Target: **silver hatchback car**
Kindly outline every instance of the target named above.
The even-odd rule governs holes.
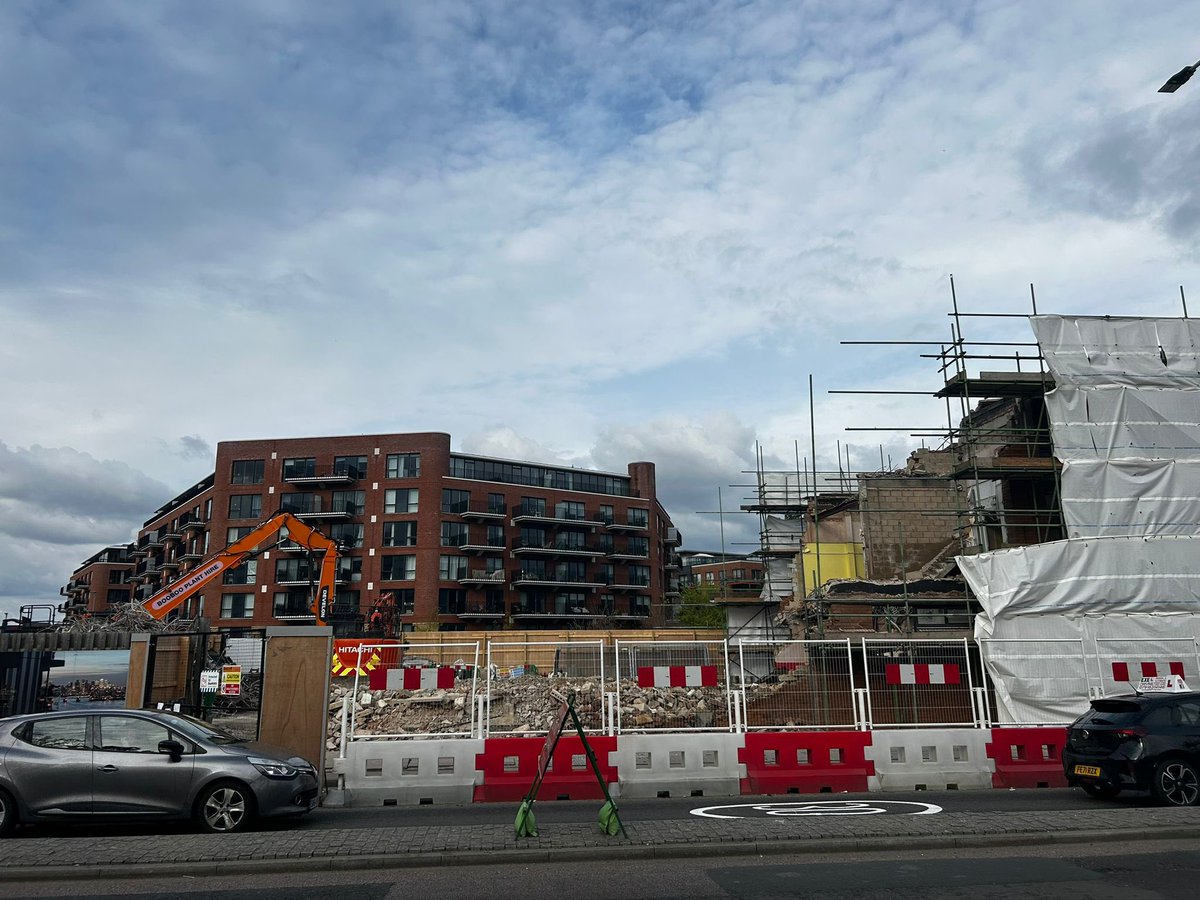
[[[84,819],[194,818],[202,829],[212,832],[233,832],[242,829],[256,817],[299,815],[314,809],[320,798],[315,768],[308,761],[267,745],[245,741],[190,716],[149,710],[103,709],[33,714],[0,719],[0,835],[10,832],[17,824]]]

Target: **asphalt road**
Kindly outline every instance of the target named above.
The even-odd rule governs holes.
[[[624,822],[645,822],[688,818],[694,810],[717,806],[792,803],[820,803],[833,800],[894,801],[935,805],[948,812],[1010,813],[1153,806],[1147,797],[1122,796],[1112,801],[1098,801],[1074,789],[960,791],[803,795],[715,798],[672,798],[617,801]],[[259,828],[321,831],[327,829],[512,824],[517,804],[501,803],[464,806],[384,806],[364,808],[321,808],[301,819],[262,823]],[[92,837],[98,835],[127,835],[187,832],[192,829],[187,823],[117,824],[98,826],[38,826],[19,829],[14,839],[35,840],[41,837]],[[601,801],[539,801],[535,808],[539,825],[594,822]],[[754,815],[735,811],[733,815]]]
[[[119,898],[197,900],[202,897],[226,900],[408,900],[417,897],[493,900],[497,897],[641,900],[802,897],[851,898],[866,900],[983,900],[1016,896],[1052,900],[1103,898],[1144,900],[1195,896],[1200,882],[1200,855],[1191,842],[1172,841],[1118,846],[1111,844],[981,850],[865,853],[822,856],[748,858],[744,857],[524,864],[327,873],[241,875],[230,877],[109,880],[0,885],[0,898],[74,898],[78,900],[115,900]]]

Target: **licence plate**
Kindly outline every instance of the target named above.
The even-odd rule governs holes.
[[[1099,767],[1091,766],[1076,765],[1073,769],[1073,774],[1082,776],[1099,777],[1101,776],[1101,770]]]
[[[314,797],[309,801],[307,809],[311,811],[316,808],[319,804],[319,797]]]

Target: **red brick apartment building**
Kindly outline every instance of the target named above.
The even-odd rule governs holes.
[[[417,433],[224,442],[218,445],[215,473],[154,512],[126,551],[125,568],[135,602],[147,598],[279,510],[287,510],[347,547],[339,562],[336,597],[330,622],[338,634],[358,634],[377,600],[387,602],[396,630],[662,626],[668,601],[679,593],[679,534],[656,497],[654,463],[632,462],[623,475],[451,452],[448,433]],[[182,614],[208,616],[218,628],[312,622],[309,599],[313,563],[304,549],[284,543],[269,548],[189,601]],[[94,583],[118,577],[101,552],[80,566],[64,590],[67,611],[101,613],[117,598]]]

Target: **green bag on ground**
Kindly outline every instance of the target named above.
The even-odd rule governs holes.
[[[519,807],[514,825],[517,838],[525,837],[537,837],[538,833],[535,817],[532,810],[532,802],[527,799],[522,801]]]
[[[614,835],[618,834],[619,828],[619,820],[616,808],[610,800],[603,805],[599,813],[599,824],[602,832],[608,835]]]

